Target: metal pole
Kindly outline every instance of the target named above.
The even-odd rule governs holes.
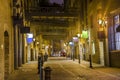
[[[71,48],[71,61],[73,58],[72,46],[71,46],[70,50]]]
[[[74,50],[74,45],[72,51],[73,57],[73,61],[75,61],[75,57]]]
[[[79,60],[79,65],[81,63],[80,58],[80,52],[78,56]]]
[[[91,52],[92,48],[92,41],[91,37],[92,39],[91,27],[89,27],[89,56],[90,64],[90,68],[92,68],[92,50]]]
[[[94,68],[92,66],[92,55],[90,53],[89,57],[90,61],[90,68]]]
[[[40,72],[39,70],[40,74],[40,80],[43,80],[43,71],[42,66],[42,62],[40,60],[40,68],[39,66],[40,70],[39,68]]]
[[[40,72],[40,56],[38,56],[38,75]]]
[[[80,41],[78,41],[78,53],[79,65],[81,63],[80,58],[81,54],[80,56]],[[80,40],[80,39],[79,38],[79,40]]]

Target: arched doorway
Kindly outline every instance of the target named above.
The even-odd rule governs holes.
[[[4,63],[5,61],[4,66],[4,80],[6,80],[9,74],[9,36],[7,31],[5,31],[4,34]]]

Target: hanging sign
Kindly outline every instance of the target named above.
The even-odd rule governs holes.
[[[81,36],[83,38],[88,38],[88,31],[83,30]]]
[[[79,41],[78,37],[73,37],[73,42],[78,42]]]
[[[25,33],[30,33],[30,27],[21,27],[20,29],[20,33],[24,34]]]
[[[27,33],[27,43],[29,43],[33,42],[33,34],[31,33]]]

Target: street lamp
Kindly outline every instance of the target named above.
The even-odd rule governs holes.
[[[73,48],[74,44],[71,40],[69,43],[69,44],[71,48],[71,61],[73,59],[74,61],[73,54]]]
[[[105,37],[105,28],[107,24],[107,21],[104,17],[103,19],[99,18],[98,21],[99,28],[97,29],[99,29],[98,32],[98,38],[100,39],[104,39]]]
[[[87,30],[83,30],[81,36],[81,37],[85,39],[89,38],[89,52],[90,50],[89,54],[90,52],[89,57],[90,68],[92,68],[92,59],[91,46],[91,29],[89,29],[90,31],[89,30],[89,34],[88,36],[88,31]]]
[[[77,45],[78,47],[79,41],[79,40],[80,34],[78,34],[79,37],[75,36],[74,38],[73,36],[74,47],[73,45],[73,62],[75,59],[74,58],[76,57],[75,54],[75,49]]]
[[[73,61],[75,61],[75,49],[76,43],[78,40],[79,39],[75,36],[74,38],[73,36],[73,40],[74,46],[73,45],[72,49]]]

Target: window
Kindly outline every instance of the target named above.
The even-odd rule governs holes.
[[[120,50],[120,45],[119,47],[120,43],[120,32],[117,32],[116,30],[119,25],[119,18],[120,16],[118,15],[114,17],[114,26],[115,30],[114,28],[115,34],[115,40],[116,46],[116,50]]]
[[[110,25],[108,30],[109,36],[108,35],[109,43],[109,47],[110,51],[115,50],[120,50],[120,32],[117,32],[116,30],[120,24],[119,18],[120,20],[120,15],[117,15],[113,17],[113,24],[111,26]]]

